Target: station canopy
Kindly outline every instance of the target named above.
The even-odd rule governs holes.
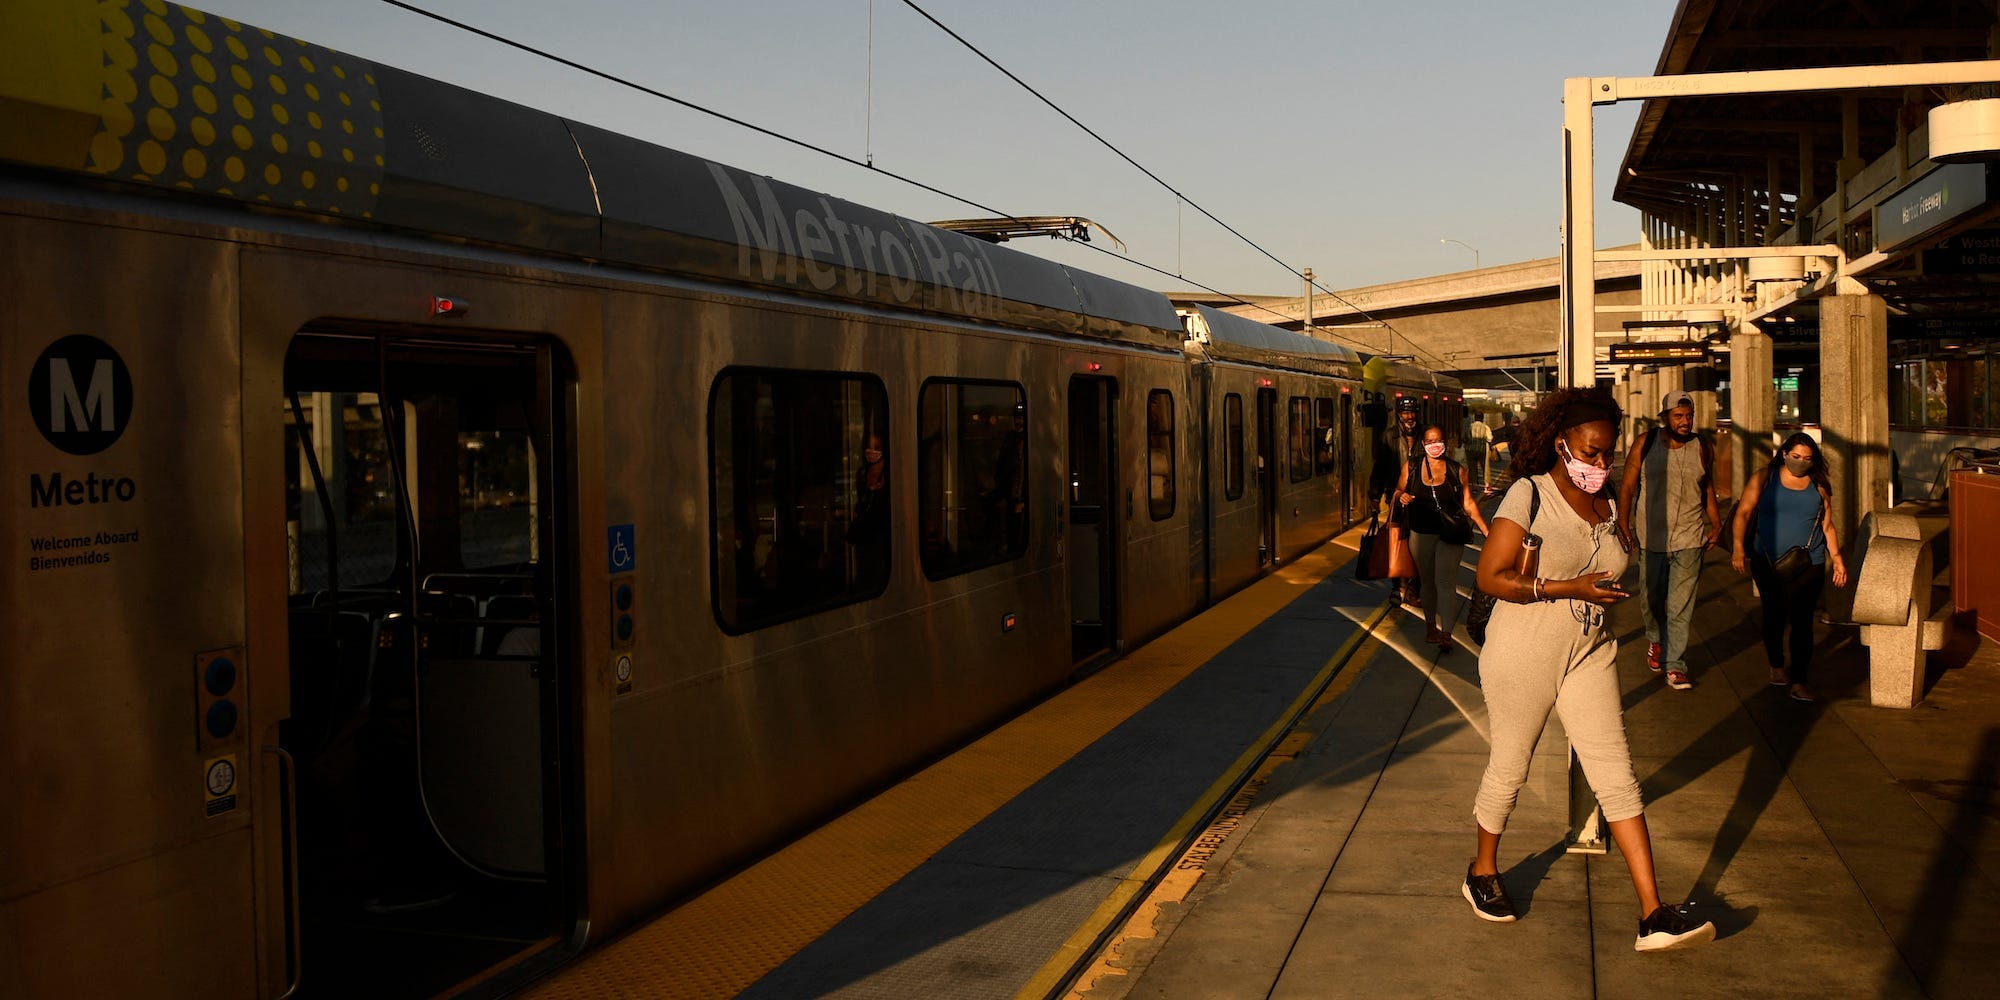
[[[2000,236],[2000,185],[1982,185],[1974,203],[1958,205],[1939,225],[1918,233],[1888,233],[1870,214],[1941,169],[1964,169],[1982,176],[1986,164],[1940,166],[1929,161],[1923,139],[1929,109],[1950,101],[2000,95],[2000,87],[1976,86],[1649,99],[1644,104],[1615,186],[1615,198],[1685,231],[1703,216],[1740,233],[1745,244],[1838,242],[1860,266],[1849,272],[1887,300],[1892,313],[1913,317],[1992,313],[2000,285],[2000,250],[1987,269],[1974,254],[1932,254]],[[1655,76],[1985,60],[1999,31],[1991,0],[1681,0],[1655,71]],[[1836,195],[1843,179],[1848,186],[1845,219]],[[1778,203],[1774,233],[1771,205]]]

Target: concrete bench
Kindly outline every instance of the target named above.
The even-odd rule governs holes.
[[[1944,648],[1954,608],[1948,600],[1933,606],[1933,546],[1946,536],[1947,521],[1942,518],[1921,518],[1909,513],[1891,511],[1872,514],[1865,544],[1860,551],[1849,619],[1860,625],[1860,641],[1870,649],[1870,702],[1877,707],[1911,708],[1922,700],[1927,652]]]

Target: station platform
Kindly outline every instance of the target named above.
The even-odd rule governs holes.
[[[2000,649],[1971,637],[1936,655],[1927,700],[1913,711],[1869,707],[1865,652],[1850,629],[1822,629],[1811,706],[1766,686],[1755,597],[1718,552],[1707,557],[1688,661],[1697,687],[1676,692],[1647,670],[1637,602],[1615,607],[1629,739],[1645,793],[1663,899],[1688,899],[1720,928],[1716,943],[1664,955],[1633,952],[1638,909],[1620,857],[1567,853],[1567,749],[1552,721],[1502,848],[1502,867],[1522,920],[1501,926],[1475,919],[1458,890],[1472,847],[1471,800],[1487,755],[1475,649],[1426,646],[1421,617],[1392,603],[1387,585],[1352,579],[1353,532],[1279,571],[753,867],[521,991],[527,997],[1072,997],[1082,1000],[1197,997],[1786,996],[1991,996],[1990,958],[2000,949]],[[1469,548],[1459,587],[1469,593],[1477,550]]]

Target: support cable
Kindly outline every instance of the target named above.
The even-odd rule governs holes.
[[[1394,337],[1397,331],[1386,321],[1379,319],[1333,290],[1309,278],[1299,269],[1292,266],[1193,200],[1054,102],[920,6],[913,0],[900,1],[1015,83],[1130,165],[1246,244],[1290,272],[1294,277],[1307,282],[1370,321],[1379,323]],[[1405,334],[1402,338],[1414,349],[1442,365],[1443,359],[1419,345]],[[1302,325],[1311,326],[1311,316],[1305,316]],[[1393,338],[1389,353],[1393,354]]]
[[[884,176],[1019,224],[1022,219],[973,199],[943,189],[897,172],[874,166],[872,159],[860,160],[816,144],[791,136],[485,29],[420,7],[403,0],[380,0],[386,4],[558,64],[771,138]],[[1159,275],[1184,281],[1210,293],[1268,313],[1287,323],[1292,318],[1274,309],[1132,257],[1090,243],[1070,241]],[[1192,201],[1120,151],[1119,155],[1174,193],[1179,201],[1186,203],[1274,261],[1290,270],[1290,266]],[[1386,321],[1380,320],[1333,291],[1315,282],[1315,286],[1372,322],[1379,323],[1393,340],[1397,331]],[[1327,334],[1364,351],[1375,352],[1376,346],[1354,337]],[[1410,346],[1442,367],[1443,359],[1404,336]],[[1110,144],[1057,107],[1058,111],[1103,143]],[[1019,83],[1019,79],[995,63],[995,67]],[[953,33],[968,49],[973,47]],[[1302,272],[1292,272],[1303,280]],[[952,33],[940,23],[939,28]]]

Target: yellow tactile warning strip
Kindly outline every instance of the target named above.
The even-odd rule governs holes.
[[[1247,772],[1272,759],[1284,733],[1302,719],[1308,707],[1330,689],[1337,675],[1341,679],[1340,690],[1344,690],[1355,672],[1341,669],[1386,620],[1392,604],[1386,601],[1375,609],[1359,629],[1336,651],[1287,710],[1226,769],[1119,883],[1092,915],[1016,994],[1017,1000],[1039,1000],[1052,994],[1101,935],[1175,858],[1191,829],[1234,789]],[[1243,807],[1234,814],[1239,820],[1261,783],[1254,777],[1235,797]],[[1194,845],[1178,856],[1203,850],[1204,838],[1197,838]],[[1087,982],[1093,978],[1088,970],[1080,981]],[[1195,878],[1188,878],[1183,889],[1192,885]],[[1213,854],[1212,842],[1205,850]],[[1226,807],[1221,816],[1231,815]]]
[[[621,997],[678,998],[731,997],[747,988],[940,851],[955,839],[1153,701],[1330,573],[1354,553],[1344,538],[1313,551],[966,747],[681,906],[591,953],[520,994],[538,1000]]]
[[[1275,769],[1292,760],[1310,744],[1316,733],[1304,727],[1323,707],[1340,697],[1352,684],[1382,644],[1379,633],[1391,619],[1379,613],[1362,635],[1364,640],[1300,720],[1256,766],[1256,770],[1215,819],[1181,855],[1115,934],[1103,944],[1090,966],[1077,977],[1066,1000],[1088,1000],[1100,986],[1130,974],[1122,963],[1130,944],[1140,944],[1155,936],[1169,906],[1183,904],[1198,882],[1210,873],[1210,864],[1229,837],[1235,834]]]

